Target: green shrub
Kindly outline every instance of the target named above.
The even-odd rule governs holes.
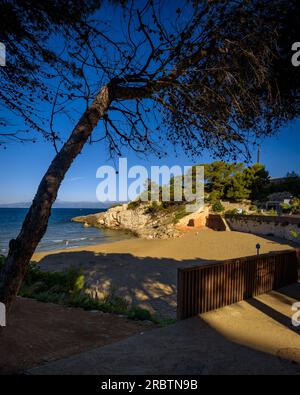
[[[140,308],[141,307],[135,307],[131,308],[128,314],[128,318],[134,320],[146,320],[150,321],[153,319],[151,314],[148,310]]]
[[[165,326],[167,326],[173,324],[177,322],[176,319],[174,319],[170,317],[166,316],[162,316],[155,314],[154,316],[153,314],[151,321],[164,327]]]
[[[72,293],[77,293],[81,291],[84,287],[85,279],[81,269],[78,270],[78,269],[74,267],[71,267],[65,272],[67,285],[67,290]]]
[[[209,194],[209,196],[207,200],[212,204],[215,202],[219,201],[220,199],[220,193],[218,191],[214,190]]]
[[[168,209],[168,208],[173,206],[177,203],[176,202],[168,201],[162,201],[161,204],[161,208],[164,209]]]
[[[235,207],[234,209],[230,209],[225,211],[225,214],[230,215],[237,215],[238,213],[238,211]]]
[[[131,210],[133,210],[137,208],[141,204],[141,200],[139,198],[138,200],[134,200],[128,203],[127,208]]]
[[[290,234],[292,237],[296,239],[299,235],[297,231],[293,229],[291,231],[290,229]]]
[[[256,205],[253,204],[249,206],[249,210],[252,211],[258,212],[257,211],[258,209]]]
[[[125,299],[118,295],[113,290],[102,300],[94,298],[87,294],[84,288],[85,280],[81,270],[73,267],[63,272],[44,272],[39,269],[38,265],[34,263],[30,263],[29,267],[20,290],[19,295],[25,297],[35,299],[41,302],[55,303],[66,306],[83,308],[85,310],[97,310],[108,313],[121,314],[126,316],[131,319],[138,320],[149,320],[159,324],[160,322],[154,319],[149,311],[138,307],[130,307]],[[4,262],[4,257],[0,255],[0,270]]]
[[[64,305],[82,308],[86,310],[98,310],[110,313],[122,314],[127,315],[129,311],[129,307],[127,301],[123,298],[115,294],[114,290],[102,300],[95,299],[84,291],[85,279],[81,270],[74,267],[69,268],[66,272],[42,272],[36,264],[31,263],[24,280],[19,293],[22,296],[32,298],[42,302],[58,303]]]
[[[294,198],[291,203],[291,213],[295,215],[300,215],[300,199],[298,198]]]
[[[215,212],[223,212],[225,209],[221,202],[218,200],[219,201],[215,201],[212,205],[212,210]]]
[[[184,206],[180,208],[174,215],[173,223],[175,224],[179,222],[180,220],[181,219],[190,214],[186,209],[185,206]]]
[[[292,206],[289,204],[285,203],[281,203],[280,206],[282,212],[285,213],[290,213],[292,209]]]
[[[82,308],[85,310],[97,310],[107,312],[111,312],[108,307],[104,306],[106,305],[100,301],[89,296],[88,294],[84,293],[79,293],[77,294],[71,295],[67,301],[67,305],[71,306],[72,307],[77,307]]]
[[[109,312],[113,312],[119,314],[126,314],[128,309],[128,303],[125,299],[120,296],[115,294],[115,290],[113,288],[110,293],[104,298],[103,302],[108,310]]]
[[[160,205],[155,201],[153,201],[151,205],[150,205],[145,209],[144,214],[149,214],[153,215],[159,212],[161,209]]]

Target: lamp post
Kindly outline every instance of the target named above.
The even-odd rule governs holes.
[[[256,245],[257,253],[257,255],[259,255],[259,251],[261,247],[261,246],[258,242]]]

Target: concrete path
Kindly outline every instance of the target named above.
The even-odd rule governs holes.
[[[298,332],[287,326],[287,322],[280,322],[266,313],[252,306],[256,299],[250,299],[251,303],[244,301],[202,316],[189,319],[161,329],[155,329],[146,333],[133,336],[125,340],[68,358],[53,362],[28,371],[28,374],[74,374],[78,375],[91,374],[97,375],[110,374],[191,374],[199,375],[210,374],[300,374],[300,366],[297,360],[300,356],[300,337]],[[279,315],[282,307],[288,301],[283,298],[281,302],[277,299]],[[268,338],[266,352],[258,351],[264,348],[264,343]],[[226,334],[224,328],[232,321]],[[249,347],[237,343],[247,343],[247,338]],[[245,317],[241,316],[241,311],[245,313]],[[282,351],[275,353],[278,348]],[[230,337],[236,340],[231,342]],[[249,324],[248,328],[245,322]]]

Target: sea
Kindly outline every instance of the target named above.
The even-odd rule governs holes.
[[[133,237],[128,233],[123,231],[115,230],[99,229],[91,227],[85,228],[82,223],[71,222],[72,217],[81,216],[106,211],[105,209],[73,208],[53,208],[46,233],[37,247],[37,251],[48,251],[60,249],[65,249],[111,242],[127,239]],[[21,228],[22,223],[28,210],[27,208],[0,208],[0,254],[7,255],[8,249],[9,241],[17,236]]]

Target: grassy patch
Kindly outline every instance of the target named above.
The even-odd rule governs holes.
[[[176,323],[176,319],[170,318],[171,317],[161,316],[156,314],[156,315],[153,316],[152,321],[157,324],[163,327]]]
[[[109,294],[103,299],[94,298],[87,293],[84,286],[85,280],[83,273],[80,269],[71,268],[62,272],[47,272],[41,271],[35,263],[30,263],[29,267],[19,292],[20,296],[31,298],[43,302],[54,303],[72,307],[78,307],[87,310],[97,310],[108,313],[121,314],[126,316],[130,319],[137,320],[146,320],[160,324],[160,320],[155,317],[147,310],[134,306],[130,306],[125,299],[117,295],[113,292]],[[0,271],[4,263],[4,257],[0,255]]]
[[[174,215],[173,222],[175,224],[179,222],[180,220],[181,219],[189,214],[190,214],[186,209],[186,207],[184,206],[182,207],[176,211]]]

